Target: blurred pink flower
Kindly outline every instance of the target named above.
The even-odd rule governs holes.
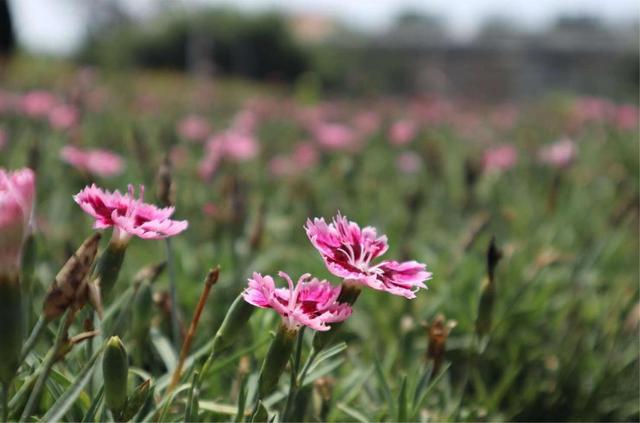
[[[257,307],[273,309],[280,314],[286,327],[291,330],[297,330],[304,325],[318,331],[326,331],[330,329],[329,324],[344,321],[351,315],[352,310],[348,304],[337,301],[341,291],[340,287],[333,287],[327,280],[319,280],[315,277],[310,280],[311,274],[302,275],[295,286],[289,275],[284,272],[279,272],[279,276],[288,282],[288,288],[276,288],[272,276],[263,276],[255,271],[249,281],[249,285],[242,294],[245,301]]]
[[[319,159],[319,155],[318,152],[313,144],[309,142],[301,142],[296,144],[292,153],[288,155],[284,154],[277,155],[272,158],[269,163],[269,170],[272,175],[280,177],[303,173],[316,165]]]
[[[235,131],[243,133],[253,133],[257,126],[258,118],[255,112],[246,108],[235,115],[231,126]]]
[[[422,165],[422,161],[421,157],[417,154],[413,152],[408,151],[400,154],[396,159],[396,165],[397,169],[406,174],[411,174],[415,173],[419,171]]]
[[[363,111],[358,113],[355,117],[354,121],[354,125],[358,132],[366,136],[370,135],[374,133],[379,129],[380,125],[380,116],[376,112],[370,111]]]
[[[213,203],[209,202],[207,202],[202,205],[202,211],[206,216],[215,218],[220,216],[220,211],[218,207]]]
[[[123,172],[123,159],[118,155],[107,150],[100,149],[88,150],[83,150],[77,147],[71,145],[67,145],[61,149],[60,156],[62,160],[80,170],[85,171],[97,176],[106,177],[115,176]]]
[[[406,119],[402,119],[393,123],[389,131],[389,135],[390,141],[393,145],[403,145],[407,144],[412,141],[415,137],[417,132],[417,128],[414,122]]]
[[[122,194],[118,191],[113,192],[105,191],[92,184],[75,195],[74,199],[84,211],[96,219],[94,229],[114,228],[113,238],[126,243],[134,235],[144,239],[161,239],[176,235],[188,228],[188,221],[177,221],[170,218],[174,211],[173,207],[162,208],[143,202],[144,186],[140,185],[140,199],[135,198],[133,185],[129,185],[128,194]]]
[[[16,271],[20,264],[23,243],[28,233],[30,221],[32,217],[35,192],[35,175],[31,169],[25,168],[11,172],[0,167],[0,272]]]
[[[213,174],[222,160],[227,159],[238,162],[247,161],[252,159],[259,153],[259,145],[256,139],[250,134],[246,134],[231,130],[222,133],[209,138],[205,146],[205,155],[199,165],[199,174],[204,179],[209,179]]]
[[[516,124],[519,117],[519,111],[517,107],[513,104],[504,104],[494,109],[490,116],[490,120],[493,126],[501,130],[508,130],[512,129]]]
[[[345,125],[336,123],[329,123],[321,122],[312,126],[312,132],[319,145],[327,150],[346,150],[356,147],[357,139],[356,135],[353,130]]]
[[[485,151],[482,160],[482,166],[485,171],[505,171],[515,166],[518,160],[518,153],[515,147],[508,145],[502,145],[504,146],[495,147]]]
[[[20,110],[26,115],[30,117],[46,117],[53,107],[56,105],[57,101],[54,95],[46,91],[39,90],[37,91],[31,91],[21,97],[20,104]]]
[[[288,176],[297,173],[297,168],[296,163],[291,160],[289,156],[283,155],[277,155],[270,159],[269,164],[269,171],[271,175],[278,177]]]
[[[207,120],[198,115],[189,115],[180,120],[177,126],[177,133],[183,138],[190,141],[201,141],[207,138],[211,132],[211,128]]]
[[[629,104],[617,106],[615,114],[615,122],[616,126],[620,129],[627,130],[637,130],[638,128],[640,116],[640,110],[636,106]]]
[[[426,271],[426,265],[415,261],[409,261],[400,263],[396,261],[382,261],[375,265],[370,262],[384,254],[388,248],[386,235],[378,237],[376,229],[372,227],[360,228],[357,223],[349,221],[339,213],[328,226],[322,217],[307,221],[305,228],[308,238],[322,256],[330,272],[348,281],[366,285],[374,289],[411,299],[416,297],[415,293],[421,288],[426,288],[424,281],[431,279],[433,274]]]
[[[79,113],[76,107],[70,105],[64,104],[54,106],[49,112],[48,115],[48,119],[50,124],[54,129],[65,130],[70,128],[76,125],[79,119]]]
[[[563,168],[569,166],[573,161],[576,155],[576,151],[577,149],[575,143],[570,139],[564,138],[552,144],[542,148],[539,153],[539,158],[541,162],[557,167]]]

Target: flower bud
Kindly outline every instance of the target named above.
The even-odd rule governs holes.
[[[106,249],[100,257],[96,267],[95,273],[101,289],[102,295],[105,299],[109,295],[117,281],[120,270],[124,260],[125,253],[127,246],[127,242],[119,239],[116,235],[114,229],[114,235],[111,239]]]
[[[20,266],[23,244],[29,232],[29,224],[31,219],[35,192],[35,176],[32,170],[25,168],[11,173],[0,168],[0,273],[15,273]]]
[[[245,301],[240,294],[234,301],[230,307],[223,321],[215,335],[212,350],[213,355],[216,355],[232,345],[233,341],[241,334],[244,327],[255,309],[255,307]]]
[[[46,321],[52,321],[64,313],[69,307],[73,306],[79,308],[83,306],[89,298],[89,294],[87,282],[87,276],[96,257],[99,241],[101,237],[99,233],[98,232],[86,239],[78,249],[67,261],[56,276],[46,295],[43,305],[43,314]]]
[[[119,337],[113,335],[108,342],[103,357],[102,365],[104,384],[104,392],[105,402],[107,406],[111,411],[117,420],[123,411],[126,404],[127,398],[128,357],[124,346]]]
[[[502,257],[502,253],[495,244],[495,237],[493,237],[489,245],[487,252],[487,275],[483,281],[478,311],[478,316],[476,322],[476,331],[477,335],[482,336],[488,334],[492,327],[493,309],[496,295],[495,274],[495,270],[499,261]]]
[[[433,321],[427,328],[428,342],[427,359],[433,361],[433,368],[432,375],[437,376],[444,360],[444,355],[446,347],[446,342],[450,332],[456,325],[456,321],[446,321],[443,314],[438,314]]]
[[[270,346],[262,365],[258,382],[258,398],[264,400],[275,391],[280,377],[284,370],[289,359],[295,342],[294,342],[298,331],[289,329],[285,324],[281,324],[275,337]]]
[[[153,386],[150,379],[147,379],[138,386],[127,400],[125,408],[122,415],[122,421],[128,421],[133,419],[143,406],[151,394],[153,389]]]
[[[160,167],[156,175],[156,195],[160,204],[164,207],[168,207],[174,205],[175,191],[175,186],[172,180],[170,156],[166,154]]]

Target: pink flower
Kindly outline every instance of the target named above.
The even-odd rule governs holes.
[[[292,159],[293,159],[301,169],[307,169],[316,165],[319,159],[319,155],[317,150],[312,143],[308,142],[302,142],[297,144],[294,148]]]
[[[177,133],[183,138],[190,141],[200,141],[206,139],[212,130],[206,119],[198,115],[190,115],[183,118],[178,124],[177,129]]]
[[[51,109],[48,114],[49,123],[54,129],[65,130],[70,128],[76,125],[79,119],[79,113],[77,109],[73,106],[65,104],[60,104]]]
[[[86,171],[97,176],[108,177],[117,175],[121,173],[123,168],[123,159],[118,155],[109,151],[101,149],[87,150],[83,150],[71,145],[67,145],[61,149],[60,156],[62,160],[82,171]]]
[[[188,221],[177,221],[170,218],[174,211],[174,207],[161,208],[143,202],[144,186],[140,185],[140,199],[135,199],[133,185],[129,185],[129,190],[127,194],[122,194],[118,191],[112,192],[104,191],[93,184],[75,195],[74,199],[84,211],[96,219],[94,229],[102,229],[114,226],[114,238],[126,243],[134,235],[144,239],[161,239],[175,235],[185,230],[188,226]]]
[[[564,138],[556,142],[541,149],[539,153],[539,158],[541,162],[557,167],[562,168],[569,166],[573,161],[576,155],[576,148],[575,143],[570,139]]]
[[[346,280],[366,285],[374,289],[384,291],[410,299],[415,297],[415,293],[420,288],[426,288],[424,281],[431,279],[432,274],[426,271],[426,265],[415,261],[409,261],[401,263],[394,261],[383,261],[375,265],[370,262],[384,254],[388,248],[386,236],[378,236],[375,228],[371,227],[360,228],[357,223],[349,221],[339,213],[328,226],[323,218],[308,220],[305,228],[308,238],[322,256],[330,272]]]
[[[25,168],[12,172],[0,168],[0,273],[9,270],[16,271],[20,263],[23,243],[28,233],[29,225],[32,215],[35,192],[35,176],[32,170]]]
[[[20,103],[21,112],[30,117],[45,117],[56,104],[56,98],[50,93],[46,91],[32,91],[22,96]]]
[[[321,146],[327,150],[343,150],[355,147],[357,140],[356,133],[345,125],[334,123],[319,123],[313,126],[312,131],[315,138]]]
[[[419,171],[422,165],[422,161],[421,157],[417,154],[413,152],[408,151],[402,153],[397,157],[396,162],[396,167],[402,172],[406,174],[411,174],[415,173]]]
[[[485,152],[482,159],[482,166],[485,171],[504,171],[510,169],[517,163],[518,155],[517,150],[512,145],[502,145],[504,146],[495,147],[486,151]]]
[[[205,147],[205,155],[199,166],[199,174],[204,179],[208,179],[214,174],[220,163],[224,159],[228,159],[238,162],[247,161],[252,159],[259,153],[259,146],[257,140],[250,134],[230,130],[209,138]]]
[[[276,288],[272,277],[259,274],[254,272],[249,281],[249,285],[242,294],[245,301],[257,307],[273,309],[282,316],[284,324],[291,330],[296,330],[303,326],[307,326],[318,331],[326,331],[330,329],[329,324],[344,321],[351,315],[351,307],[345,303],[339,303],[337,300],[340,294],[341,288],[332,286],[328,281],[311,278],[311,274],[305,274],[300,277],[295,287],[289,275],[283,272],[279,272],[279,276],[288,282],[289,288]]]
[[[389,136],[390,140],[393,145],[404,145],[412,141],[416,135],[417,129],[416,125],[411,121],[406,119],[397,121],[392,125],[389,131]]]
[[[356,115],[354,120],[354,124],[357,130],[363,135],[367,136],[372,134],[376,132],[380,125],[380,119],[379,115],[375,112],[371,111],[362,111]]]
[[[640,118],[640,110],[636,106],[629,104],[617,106],[615,114],[615,123],[619,129],[628,130],[633,130],[638,129],[638,126]]]

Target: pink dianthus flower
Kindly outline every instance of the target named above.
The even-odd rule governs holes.
[[[330,224],[325,223],[324,218],[308,220],[305,229],[308,237],[311,242],[321,254],[329,271],[335,275],[353,283],[358,283],[382,291],[412,299],[420,288],[426,289],[424,282],[432,277],[431,273],[426,271],[426,265],[415,261],[398,262],[394,261],[382,261],[377,264],[372,264],[373,260],[384,254],[388,248],[386,235],[378,236],[375,228],[371,227],[360,228],[358,224],[350,221],[339,213]]]
[[[126,243],[134,235],[144,239],[161,239],[176,235],[188,227],[188,221],[180,221],[169,219],[174,211],[173,207],[162,208],[143,202],[144,186],[140,185],[140,199],[135,198],[133,185],[129,185],[129,190],[127,194],[122,194],[118,191],[112,192],[103,190],[92,184],[75,195],[74,199],[84,211],[96,219],[94,228],[101,229],[110,227],[114,228],[113,238]]]
[[[344,321],[351,315],[351,307],[347,304],[338,302],[341,288],[332,286],[328,281],[311,278],[311,274],[305,274],[300,277],[295,287],[289,275],[281,271],[278,275],[288,282],[288,288],[276,288],[272,276],[263,276],[255,271],[249,281],[249,285],[243,293],[243,299],[256,307],[273,309],[282,316],[284,324],[291,330],[296,330],[303,326],[307,326],[318,331],[326,331],[330,329],[329,324]]]

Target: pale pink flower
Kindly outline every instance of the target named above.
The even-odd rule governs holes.
[[[325,123],[324,122],[313,125],[312,132],[318,143],[326,150],[344,150],[353,148],[357,142],[357,137],[353,130],[345,125],[336,123]]]
[[[259,145],[256,139],[250,134],[243,133],[236,131],[230,130],[209,138],[205,147],[205,155],[199,165],[199,174],[204,179],[209,179],[217,169],[222,160],[227,159],[237,162],[247,161],[252,159],[259,153]]]
[[[274,176],[279,177],[287,176],[295,174],[297,172],[297,168],[296,163],[291,160],[289,156],[283,155],[277,155],[270,159],[268,167],[270,174]]]
[[[297,164],[299,168],[304,170],[314,166],[318,163],[319,158],[319,154],[316,148],[312,143],[308,142],[301,142],[296,144],[294,148],[292,158]]]
[[[413,152],[408,151],[400,154],[396,159],[396,165],[397,169],[406,174],[413,174],[419,171],[422,165],[422,161],[421,157],[417,154]]]
[[[49,112],[48,117],[49,123],[53,129],[65,130],[71,128],[76,125],[79,119],[79,113],[76,107],[66,104],[62,104],[54,106]]]
[[[367,136],[373,134],[379,129],[380,125],[380,116],[376,112],[372,111],[362,111],[355,116],[354,123],[355,128],[363,135]]]
[[[183,138],[190,141],[200,141],[206,139],[211,132],[211,128],[207,120],[201,116],[197,115],[190,115],[183,118],[178,124],[177,129],[177,133]]]
[[[47,91],[32,91],[22,96],[20,103],[20,110],[26,115],[30,117],[46,117],[50,111],[57,103],[55,96]]]
[[[519,111],[517,107],[513,104],[505,104],[498,107],[491,113],[490,118],[492,125],[501,130],[510,130],[514,128],[517,122],[519,115]]]
[[[357,223],[349,221],[339,213],[329,225],[323,218],[307,221],[305,228],[308,238],[322,256],[329,271],[335,275],[354,283],[363,284],[377,290],[384,291],[411,299],[420,288],[426,288],[424,281],[431,279],[432,274],[426,271],[426,265],[415,261],[409,261],[400,263],[396,261],[382,261],[377,264],[372,264],[373,260],[384,254],[388,248],[386,236],[378,236],[375,228],[371,227],[360,228]]]
[[[135,198],[133,185],[129,185],[128,194],[122,194],[118,191],[113,192],[105,191],[92,184],[75,195],[74,199],[84,211],[96,219],[94,229],[114,228],[113,238],[126,243],[134,235],[144,239],[161,239],[173,236],[185,230],[188,226],[188,221],[177,221],[170,218],[174,211],[173,207],[162,208],[143,202],[144,186],[140,185],[140,199]]]
[[[71,145],[67,145],[61,149],[60,156],[62,160],[80,170],[85,171],[98,176],[105,177],[109,177],[117,175],[121,173],[123,169],[123,159],[118,155],[110,151],[101,149],[83,150],[77,147]]]
[[[0,272],[17,270],[20,263],[24,240],[28,234],[30,221],[32,216],[35,193],[35,176],[32,170],[25,168],[12,172],[0,168]]]
[[[556,142],[541,149],[539,153],[539,158],[541,162],[557,167],[562,168],[569,166],[573,161],[576,155],[576,151],[577,149],[575,143],[570,139],[564,138]]]
[[[637,130],[639,125],[640,117],[640,110],[636,106],[629,104],[617,106],[615,114],[615,122],[616,126],[620,129],[627,130]]]
[[[510,145],[502,145],[504,146],[495,147],[485,151],[482,160],[482,166],[485,171],[505,171],[515,166],[518,160],[518,154],[516,148]]]
[[[302,275],[295,286],[289,275],[283,272],[279,272],[279,276],[286,280],[289,288],[276,288],[273,278],[269,276],[263,276],[255,271],[249,281],[249,285],[242,294],[245,301],[257,307],[273,309],[280,314],[286,327],[291,330],[297,330],[304,325],[318,331],[326,331],[330,329],[329,324],[345,321],[351,314],[351,308],[348,304],[337,302],[341,291],[340,287],[333,287],[327,280],[319,280],[315,277],[310,280],[311,274]]]
[[[258,118],[255,112],[251,110],[247,109],[241,111],[234,116],[233,121],[231,126],[235,131],[249,134],[254,132],[257,126],[258,122]]]
[[[389,136],[390,140],[393,145],[403,145],[407,144],[412,141],[415,137],[417,132],[417,127],[413,121],[407,119],[403,119],[393,123],[389,131]]]

